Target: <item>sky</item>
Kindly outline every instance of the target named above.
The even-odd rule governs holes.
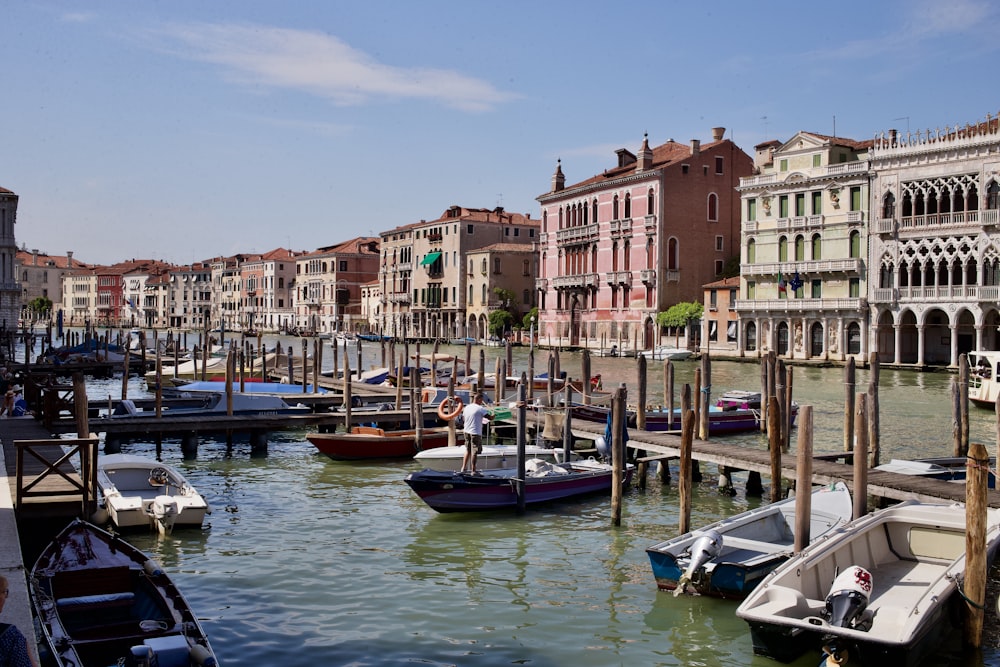
[[[1000,4],[985,0],[901,0],[814,2],[515,0],[338,1],[188,0],[4,1],[0,48],[0,186],[18,194],[17,245],[98,265],[139,258],[186,264],[222,255],[264,252],[280,247],[307,251],[440,216],[451,205],[540,215],[536,198],[549,190],[558,159],[570,185],[616,165],[616,149],[638,150],[646,133],[650,143],[708,141],[716,125],[748,153],[762,140],[786,140],[801,130],[865,140],[893,128],[912,132],[976,122],[1000,112],[994,69],[1000,44]]]

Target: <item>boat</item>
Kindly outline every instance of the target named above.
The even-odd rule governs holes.
[[[957,584],[965,577],[966,515],[965,505],[920,503],[911,500],[874,512],[837,529],[813,543],[775,569],[741,603],[735,613],[749,624],[755,654],[768,656],[787,663],[808,651],[825,652],[837,664],[849,655],[852,664],[916,666],[946,638],[964,605]],[[988,510],[985,540],[989,559],[994,556],[1000,535],[1000,510]]]
[[[693,356],[693,352],[689,350],[667,345],[659,345],[650,350],[641,350],[637,353],[643,357],[653,360],[684,360]]]
[[[708,407],[708,423],[709,435],[723,435],[760,430],[762,414],[759,409],[751,408],[737,408],[727,407],[717,404]],[[664,407],[646,411],[646,431],[681,431],[681,408],[674,408],[673,416]],[[798,411],[798,405],[793,402],[791,410],[791,422],[794,426]]]
[[[241,391],[238,382],[233,382],[234,394],[267,394],[287,397],[291,396],[316,393],[324,394],[329,391],[325,388],[307,384],[304,392],[301,384],[293,384],[273,382],[261,382],[247,383]],[[163,397],[190,397],[205,394],[213,394],[225,391],[224,385],[217,380],[198,381],[186,380],[176,380],[163,387]]]
[[[101,491],[103,506],[110,519],[119,530],[141,527],[157,528],[161,534],[168,534],[176,527],[201,527],[210,509],[207,502],[175,468],[151,458],[126,454],[108,454],[99,456],[97,481]]]
[[[385,430],[381,428],[368,426],[358,426],[352,428],[350,433],[308,433],[306,437],[320,452],[335,460],[394,459],[413,458],[419,451],[448,446],[448,428],[442,427],[422,429],[419,449],[417,443],[415,430]],[[456,435],[458,442],[463,440],[462,430],[457,430]]]
[[[426,504],[438,512],[479,511],[515,508],[519,504],[514,479],[517,474],[517,468],[504,468],[468,473],[425,469],[406,476],[405,481]],[[598,493],[609,493],[616,481],[612,465],[591,459],[554,464],[535,459],[525,460],[524,501],[526,506]],[[624,478],[617,482],[627,486],[634,468],[630,465],[624,468]]]
[[[795,496],[762,506],[646,548],[658,589],[675,591],[675,595],[688,591],[698,594],[730,599],[742,599],[770,572],[792,555],[796,517]],[[851,520],[853,507],[849,489],[842,481],[814,489],[811,496],[810,519],[810,540],[814,541]]]
[[[413,457],[415,461],[431,469],[441,471],[456,471],[460,469],[466,449],[465,445],[441,447],[420,451]],[[490,470],[516,467],[518,451],[516,445],[484,445],[476,460],[478,470]],[[526,445],[524,454],[526,458],[537,459],[552,463],[561,461],[564,453],[562,448],[551,448],[534,445]]]
[[[964,482],[966,478],[969,458],[961,456],[956,457],[934,457],[910,460],[900,459],[892,459],[887,463],[876,466],[873,470],[892,472],[898,474],[912,475],[949,481]],[[989,488],[996,488],[996,457],[990,457],[988,480]]]
[[[237,416],[263,416],[309,414],[312,410],[306,405],[290,405],[277,395],[234,392],[232,396],[232,415]],[[215,393],[204,393],[204,403],[200,406],[167,408],[161,410],[161,418],[171,418],[228,415],[228,402],[226,394],[217,390]],[[132,400],[124,399],[117,404],[111,414],[104,417],[112,419],[130,419],[155,416],[155,411],[140,411]]]
[[[175,667],[216,666],[218,662],[197,617],[180,591],[158,563],[124,540],[78,518],[71,523],[44,549],[32,568],[29,587],[39,626],[50,648],[53,663],[58,667],[102,667],[113,665]]]
[[[969,380],[968,393],[969,401],[978,407],[994,411],[997,398],[1000,394],[1000,380],[997,375],[1000,371],[1000,351],[974,351],[968,353],[969,369]]]

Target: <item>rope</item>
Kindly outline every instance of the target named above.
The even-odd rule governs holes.
[[[985,605],[981,605],[968,598],[965,594],[963,588],[960,586],[955,586],[958,593],[969,605],[978,610],[985,610]]]

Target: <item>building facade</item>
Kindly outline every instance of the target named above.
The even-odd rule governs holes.
[[[295,268],[295,319],[299,331],[322,333],[363,330],[367,325],[367,320],[362,316],[361,287],[375,278],[378,274],[380,253],[380,239],[375,237],[358,237],[349,241],[298,256]]]
[[[866,305],[870,170],[868,156],[872,141],[862,142],[801,131],[784,143],[769,142],[756,146],[754,175],[741,179],[739,190],[742,201],[742,246],[740,295],[736,307],[739,317],[739,340],[741,354],[762,354],[772,350],[780,356],[793,359],[845,360],[849,355],[865,359],[867,352],[868,310]]]
[[[1000,350],[1000,184],[1000,130],[997,119],[989,117],[975,124],[903,135],[893,129],[877,138],[871,150],[872,180],[872,210],[876,217],[871,236],[870,258],[873,285],[868,294],[873,326],[871,345],[883,363],[956,366],[960,354],[973,350]]]
[[[537,305],[534,284],[537,273],[537,253],[533,247],[522,244],[496,243],[467,253],[467,288],[466,315],[468,336],[482,340],[488,333],[489,316],[492,311],[504,310],[514,315],[514,321],[509,324],[508,329],[521,327],[523,316]],[[509,297],[509,302],[505,302],[504,296]]]
[[[63,309],[63,278],[68,274],[88,268],[86,264],[74,260],[72,251],[63,256],[53,256],[35,249],[29,250],[23,247],[15,255],[15,274],[20,284],[22,316],[22,320],[55,318],[55,314]],[[52,302],[52,313],[25,313],[25,309],[30,302],[39,297],[46,298]]]
[[[275,331],[286,330],[294,325],[294,288],[296,264],[296,258],[304,253],[278,248],[262,255],[248,257],[240,266],[243,313],[241,317],[242,326],[245,331]]]
[[[655,316],[676,303],[701,301],[703,285],[716,279],[739,254],[740,203],[736,189],[740,178],[752,174],[752,159],[724,135],[724,128],[714,128],[712,141],[704,145],[697,139],[686,145],[671,141],[651,149],[645,137],[637,155],[624,148],[617,151],[617,165],[574,185],[566,185],[560,162],[552,179],[551,191],[537,198],[541,206],[540,275],[535,285],[539,293],[541,343],[601,348],[613,341],[648,350],[659,340]]]
[[[16,217],[19,200],[17,194],[0,186],[0,329],[10,330],[17,327],[21,309],[21,292],[15,272],[15,261],[17,250],[15,234]]]

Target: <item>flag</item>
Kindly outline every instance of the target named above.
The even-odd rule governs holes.
[[[796,271],[794,278],[789,281],[789,285],[794,292],[796,292],[803,287],[803,281],[800,277],[799,273]]]
[[[779,294],[786,292],[786,283],[782,273],[779,270],[778,283],[778,290]]]

